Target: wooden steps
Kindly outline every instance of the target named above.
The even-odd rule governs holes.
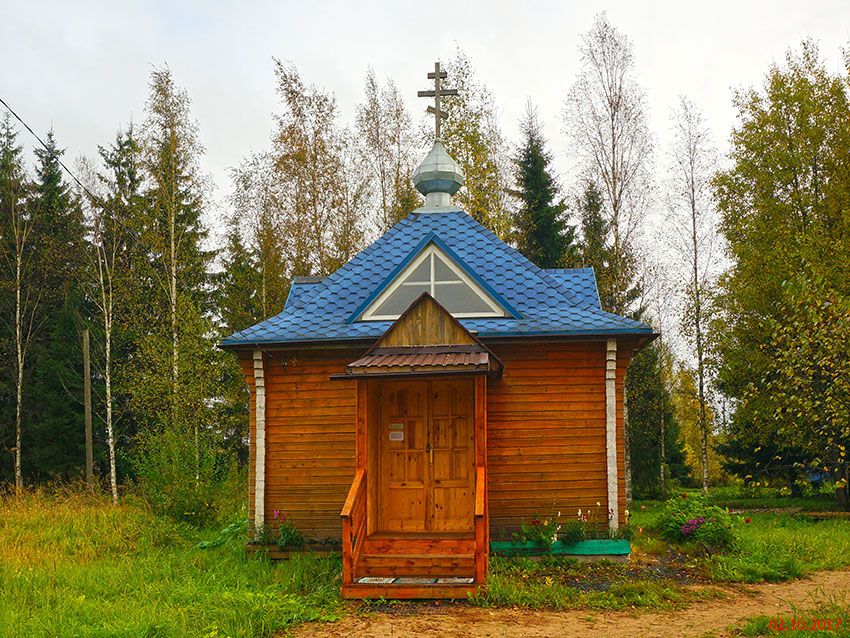
[[[472,534],[442,534],[438,536],[419,534],[395,534],[377,533],[365,539],[354,566],[354,582],[343,586],[342,595],[348,598],[366,598],[381,597],[398,599],[411,598],[466,598],[469,592],[475,592],[478,586],[475,582],[474,541]]]

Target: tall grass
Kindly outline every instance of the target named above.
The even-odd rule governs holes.
[[[763,514],[751,514],[751,523],[737,525],[740,538],[740,548],[736,553],[726,556],[713,556],[708,563],[712,577],[717,580],[752,582],[768,581],[775,582],[803,576],[817,570],[845,568],[850,565],[850,522],[838,519],[818,521],[809,520],[804,517]]]
[[[197,542],[216,536],[214,532],[201,532],[150,513],[141,504],[132,502],[115,507],[99,497],[71,493],[58,496],[35,491],[20,498],[8,497],[0,500],[0,624],[3,636],[266,636],[297,622],[335,618],[339,608],[339,558],[322,559],[305,556],[276,565],[262,558],[248,558],[239,539],[212,549],[197,549]]]

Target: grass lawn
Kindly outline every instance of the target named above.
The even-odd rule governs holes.
[[[200,531],[157,516],[129,497],[117,509],[101,498],[77,493],[54,496],[38,492],[18,498],[0,498],[0,624],[2,636],[266,636],[299,622],[334,619],[352,608],[339,598],[340,556],[323,559],[307,556],[275,564],[261,557],[246,557],[240,533],[219,547],[200,550],[197,543],[217,537],[216,530]],[[541,560],[493,557],[487,593],[472,599],[471,604],[492,607],[619,609],[628,608],[671,609],[723,594],[714,583],[776,581],[798,577],[815,570],[850,566],[850,522],[843,520],[811,521],[804,514],[747,513],[750,523],[737,516],[735,525],[741,539],[738,551],[725,555],[702,556],[662,543],[651,528],[660,511],[660,503],[635,503],[632,526],[643,529],[634,540],[635,553],[631,563],[581,563],[565,558]],[[758,618],[747,631],[761,631]],[[799,506],[794,500],[783,499],[784,506]]]
[[[203,533],[154,516],[138,504],[123,504],[116,508],[101,499],[77,494],[54,498],[39,493],[0,501],[0,630],[4,637],[73,636],[117,636],[138,637],[183,636],[266,636],[297,622],[335,618],[339,612],[340,560],[305,557],[276,565],[262,558],[246,558],[242,542],[234,541],[213,549],[197,549],[197,542],[217,536],[215,532]]]

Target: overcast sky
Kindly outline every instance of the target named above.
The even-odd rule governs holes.
[[[638,78],[646,90],[653,129],[662,148],[668,137],[670,110],[681,93],[690,96],[704,111],[722,149],[736,117],[731,104],[732,89],[760,83],[767,69],[808,36],[816,39],[831,71],[842,71],[841,49],[850,43],[850,4],[849,0],[614,2],[413,2],[176,2],[47,2],[3,0],[0,25],[0,95],[40,134],[52,126],[69,159],[94,155],[98,144],[110,143],[119,124],[141,120],[151,66],[169,64],[177,82],[188,90],[207,152],[202,165],[216,185],[215,196],[220,202],[230,189],[227,169],[268,143],[276,101],[271,57],[294,62],[306,80],[336,93],[343,121],[350,122],[369,66],[381,77],[393,77],[416,119],[424,116],[425,100],[416,100],[416,89],[428,88],[425,75],[436,59],[450,59],[457,45],[465,50],[495,97],[504,134],[513,141],[528,96],[537,104],[560,169],[568,167],[569,148],[561,129],[560,113],[566,92],[576,76],[578,38],[590,28],[594,14],[605,9],[611,21],[633,41]],[[23,132],[21,138],[30,148],[31,140]]]

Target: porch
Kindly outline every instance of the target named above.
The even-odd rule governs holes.
[[[499,376],[502,362],[426,293],[403,314],[366,355],[348,365],[344,378],[357,382],[357,415],[355,433],[355,475],[342,510],[343,596],[350,598],[460,598],[486,584],[489,548],[489,524],[487,494],[487,397],[488,375]]]
[[[474,515],[474,529],[473,533],[433,532],[379,532],[367,533],[366,498],[367,477],[365,469],[358,471],[341,514],[343,530],[343,582],[341,591],[344,598],[432,599],[443,598],[465,598],[468,593],[473,593],[486,582],[489,541],[486,501],[486,471],[481,467],[476,479],[476,507]]]

